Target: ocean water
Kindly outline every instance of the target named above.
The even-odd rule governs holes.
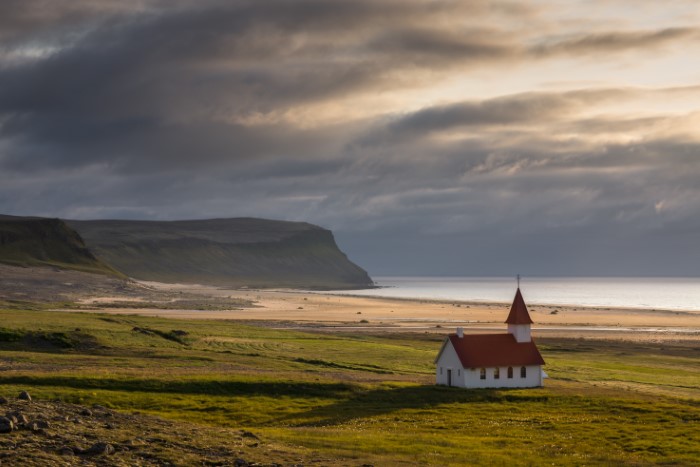
[[[520,287],[524,298],[528,304],[588,306],[593,307],[617,307],[693,311],[700,310],[700,278],[567,278],[521,277]],[[517,286],[515,278],[435,277],[378,277],[374,280],[382,288],[339,292],[354,295],[380,296],[389,297],[511,303]]]

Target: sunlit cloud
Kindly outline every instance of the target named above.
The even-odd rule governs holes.
[[[514,260],[541,273],[566,270],[567,264],[595,264],[573,257],[578,245],[588,245],[603,268],[619,274],[604,252],[655,244],[667,255],[666,273],[688,274],[700,258],[679,254],[694,243],[700,216],[700,62],[690,59],[700,53],[697,4],[688,0],[668,3],[621,0],[595,3],[540,1],[535,2],[394,0],[390,1],[247,0],[202,2],[161,0],[48,2],[10,0],[0,4],[0,212],[81,218],[131,217],[160,219],[249,216],[305,220],[332,228],[351,255],[378,272],[446,272],[437,266],[451,263],[450,273],[500,273]],[[421,245],[432,253],[412,266],[405,256]],[[673,232],[676,249],[659,240]],[[542,258],[549,245],[554,253]]]

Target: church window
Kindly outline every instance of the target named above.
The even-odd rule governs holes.
[[[520,370],[520,377],[522,378],[526,378],[526,367],[524,366],[522,366]]]
[[[481,368],[480,371],[480,378],[481,380],[485,380],[486,378],[486,370],[485,368]]]
[[[500,379],[500,370],[499,368],[495,368],[494,371],[494,379]]]
[[[507,377],[510,379],[514,378],[513,377],[513,369],[512,367],[508,367],[507,373]]]
[[[443,367],[440,367],[440,373],[442,376],[443,372]]]

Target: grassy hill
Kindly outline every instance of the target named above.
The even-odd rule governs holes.
[[[122,276],[118,272],[94,256],[78,233],[59,219],[37,218],[0,215],[0,263],[18,266],[50,266],[93,273]]]
[[[247,218],[183,221],[133,221],[115,220],[65,221],[73,228],[77,230],[97,256],[124,273],[137,279],[170,282],[184,282],[234,286],[246,285],[256,287],[282,286],[312,288],[353,288],[370,286],[373,282],[365,271],[350,261],[338,247],[330,231],[307,223],[279,221]]]

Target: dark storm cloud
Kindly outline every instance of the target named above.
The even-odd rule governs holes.
[[[453,32],[414,27],[416,28],[398,29],[374,37],[371,42],[367,44],[366,49],[377,55],[382,55],[387,59],[402,63],[423,66],[435,65],[450,66],[462,66],[476,64],[480,62],[498,61],[517,57],[519,53],[512,36],[508,31],[495,29],[480,28],[464,29]]]
[[[535,127],[556,122],[568,122],[575,115],[595,104],[610,102],[621,102],[637,96],[653,93],[663,94],[677,92],[676,88],[651,91],[619,88],[621,89],[604,89],[578,90],[558,93],[530,92],[479,101],[458,102],[445,105],[428,107],[408,114],[391,117],[389,122],[381,125],[359,139],[357,143],[361,146],[384,144],[388,141],[410,141],[423,138],[435,132],[445,132],[472,127],[474,131],[486,132],[492,127],[500,131],[519,126]],[[591,126],[600,120],[589,120],[588,125]],[[635,127],[640,123],[634,124],[630,122],[626,123]],[[623,124],[616,120],[611,124]]]
[[[480,273],[496,273],[519,245],[540,253],[552,244],[551,253],[575,262],[567,249],[577,244],[590,246],[596,232],[614,239],[627,233],[650,232],[647,240],[672,225],[674,231],[687,236],[690,219],[700,218],[698,143],[690,130],[696,114],[658,111],[639,117],[614,110],[616,104],[697,95],[696,87],[657,89],[614,87],[546,92],[531,90],[498,97],[466,98],[453,94],[433,99],[422,107],[361,108],[385,94],[428,89],[460,72],[466,79],[487,69],[505,75],[565,57],[574,62],[581,56],[604,60],[621,52],[668,48],[697,41],[697,28],[660,26],[657,30],[570,32],[544,20],[544,10],[519,3],[397,0],[391,1],[113,1],[39,2],[10,0],[0,3],[0,212],[81,218],[119,217],[173,219],[240,215],[307,220],[333,228],[351,248],[353,257],[373,268],[383,260],[414,274],[404,257],[426,247],[425,266],[444,264],[451,274],[463,272],[466,264],[504,256]],[[470,250],[454,253],[464,241],[483,246],[484,254]]]
[[[7,21],[20,19],[24,29],[41,31],[30,45],[39,48],[50,18],[57,18],[54,35],[72,36],[63,29],[82,18],[90,24],[76,41],[40,59],[10,64],[0,72],[0,113],[4,121],[0,136],[17,144],[12,154],[2,159],[13,167],[50,164],[81,164],[107,158],[116,166],[142,163],[144,158],[168,161],[175,166],[189,159],[180,155],[187,149],[208,160],[267,156],[279,153],[277,141],[291,153],[308,153],[308,146],[296,144],[307,136],[302,130],[296,138],[285,125],[248,129],[236,123],[222,124],[222,120],[239,118],[253,112],[278,111],[296,103],[306,103],[377,86],[389,86],[386,67],[352,56],[359,49],[364,49],[363,32],[373,26],[414,19],[426,14],[440,15],[458,8],[448,3],[398,3],[397,2],[299,2],[216,2],[200,8],[190,6],[140,14],[140,10],[116,9],[101,17],[88,7],[82,17],[70,9],[62,15],[54,8],[44,14],[31,15],[19,4],[4,4]]]
[[[651,48],[662,46],[670,43],[689,39],[696,40],[700,39],[700,29],[684,27],[682,28],[666,28],[658,30],[619,32],[614,31],[592,34],[580,34],[572,37],[549,39],[531,49],[533,55],[572,54],[582,54],[599,53],[633,50],[647,51]]]

